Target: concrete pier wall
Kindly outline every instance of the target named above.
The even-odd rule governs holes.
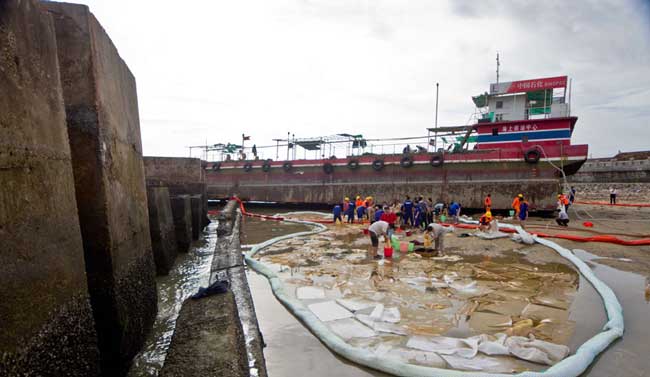
[[[202,221],[204,204],[203,203],[203,195],[191,195],[190,198],[191,210],[192,234],[192,238],[195,240],[199,239],[200,234],[204,226]]]
[[[192,223],[191,200],[189,195],[180,195],[171,197],[171,205],[178,251],[184,253],[188,252],[190,246],[192,241]]]
[[[206,297],[195,301],[189,299],[183,304],[161,376],[196,376],[213,375],[246,376],[252,375],[251,370],[255,369],[258,376],[263,377],[267,376],[263,350],[263,340],[260,332],[248,283],[240,245],[240,234],[241,214],[237,211],[238,203],[231,200],[219,214],[218,238],[211,268],[210,284],[224,280],[229,282],[230,289],[228,293]],[[214,349],[215,344],[219,344],[219,351],[211,352],[204,351]],[[199,326],[202,330],[200,335],[196,330]]]
[[[600,159],[588,160],[575,175],[569,177],[569,182],[582,183],[636,183],[641,182],[650,183],[650,159],[646,158],[640,159],[616,160],[615,157],[610,159]]]
[[[154,264],[150,236],[135,79],[101,26],[86,6],[61,3],[48,2],[42,4],[50,10],[55,26],[61,76],[74,173],[76,194],[84,248],[89,290],[98,334],[103,375],[118,376],[124,374],[132,358],[139,350],[156,316],[157,300]]]
[[[150,232],[156,270],[158,275],[167,275],[172,267],[176,258],[178,252],[173,215],[172,217],[171,201],[167,187],[147,187],[147,194]]]
[[[200,229],[203,229],[209,222],[207,215],[207,201],[205,163],[197,158],[163,157],[156,157],[144,156],[145,173],[148,186],[164,186],[169,188],[170,195],[201,195],[201,216]]]
[[[82,242],[78,219],[72,166],[59,73],[54,28],[50,15],[35,1],[0,0],[0,376],[95,376],[99,374],[99,353],[87,286]]]

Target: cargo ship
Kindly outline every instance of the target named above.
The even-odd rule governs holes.
[[[284,203],[308,203],[331,204],[353,195],[373,196],[376,202],[402,201],[406,195],[430,198],[435,201],[457,201],[470,210],[483,208],[483,199],[490,192],[494,209],[508,210],[513,197],[521,193],[527,198],[533,211],[553,211],[556,205],[556,196],[565,177],[576,173],[588,157],[588,145],[571,145],[571,139],[577,120],[571,113],[569,80],[567,75],[537,79],[493,83],[484,94],[472,97],[475,107],[474,118],[464,126],[426,128],[426,135],[420,138],[425,146],[405,147],[384,154],[385,148],[369,148],[368,144],[380,139],[365,139],[360,135],[340,134],[333,138],[277,139],[276,159],[246,159],[241,149],[239,159],[224,151],[223,144],[214,145],[223,152],[217,160],[205,164],[208,195],[215,200],[237,195],[245,200]],[[347,143],[345,157],[338,157],[327,152],[340,143]],[[280,146],[287,148],[287,158],[278,158]],[[304,159],[296,158],[296,150],[300,146],[304,151]],[[307,158],[307,152],[321,153],[317,158]],[[401,138],[402,142],[408,142],[410,138]]]

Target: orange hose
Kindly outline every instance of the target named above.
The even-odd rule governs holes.
[[[650,245],[650,239],[625,240],[609,235],[600,235],[587,237],[567,234],[549,234],[541,232],[528,232],[534,235],[545,238],[554,238],[563,239],[580,242],[599,242],[610,243],[628,246],[643,246]],[[242,201],[238,197],[233,197],[232,200],[238,201],[242,214],[247,216],[261,218],[278,221],[283,221],[284,217],[279,217],[256,214],[248,213],[245,209]],[[452,226],[465,229],[474,229],[478,228],[478,225],[470,224],[454,224],[442,223],[443,226]],[[305,220],[324,224],[333,223],[333,220]],[[503,229],[504,232],[510,233],[514,233],[515,231],[511,229]]]

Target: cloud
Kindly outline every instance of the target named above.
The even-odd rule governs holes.
[[[621,148],[645,149],[650,135],[650,95],[650,6],[648,1],[626,0],[545,1],[540,2],[485,0],[479,2],[462,0],[428,2],[375,0],[250,0],[235,2],[193,2],[179,7],[177,2],[162,0],[153,6],[148,2],[86,0],[92,10],[107,31],[137,78],[145,154],[187,156],[186,145],[238,141],[244,131],[259,145],[271,145],[289,131],[303,138],[351,131],[373,137],[421,135],[433,124],[435,105],[435,82],[440,82],[440,125],[465,125],[474,111],[470,96],[486,91],[495,78],[495,52],[501,52],[501,81],[506,81],[568,74],[572,79],[572,110],[579,118],[573,140],[574,144],[589,143],[594,156],[611,155]],[[604,137],[616,131],[617,138]]]

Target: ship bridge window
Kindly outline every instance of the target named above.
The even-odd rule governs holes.
[[[499,131],[498,127],[494,127],[496,128],[492,128],[492,136],[498,136],[499,132]]]
[[[503,114],[496,114],[495,119],[496,123],[497,122],[503,121]]]
[[[496,101],[496,109],[502,109],[503,107],[503,101]]]

